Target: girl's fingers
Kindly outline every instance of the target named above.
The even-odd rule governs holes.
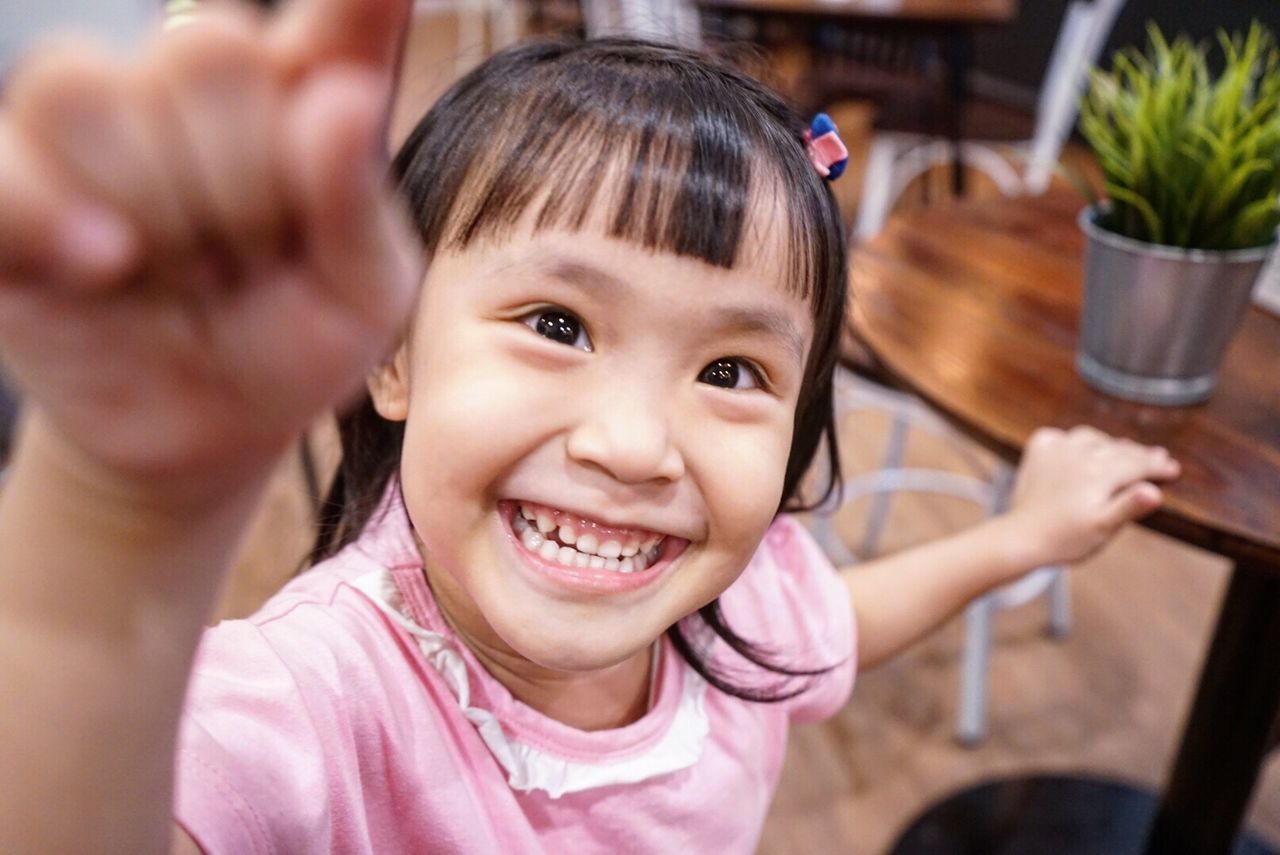
[[[14,121],[61,174],[132,221],[144,239],[160,246],[181,240],[184,218],[174,195],[162,177],[146,111],[134,72],[88,44],[66,43],[35,56],[9,91]]]
[[[1103,514],[1104,525],[1108,531],[1114,531],[1125,523],[1146,515],[1157,509],[1163,501],[1163,494],[1159,487],[1149,482],[1143,481],[1129,485],[1109,500]]]
[[[357,65],[388,83],[395,68],[412,9],[412,0],[295,0],[287,4],[273,28],[273,42],[295,74],[308,74],[326,65],[339,64]],[[383,100],[389,96],[389,85],[382,94]]]
[[[1100,453],[1099,462],[1102,473],[1120,488],[1134,482],[1147,480],[1162,481],[1177,477],[1181,471],[1177,461],[1172,459],[1165,449],[1142,446],[1135,443],[1118,443]]]
[[[380,106],[374,96],[382,86],[376,76],[348,68],[319,73],[304,84],[288,114],[283,161],[293,203],[300,216],[306,251],[335,297],[357,312],[363,321],[374,328],[391,332],[398,320],[403,318],[420,282],[421,247],[400,204],[390,190],[381,158],[377,154],[383,147]]]
[[[135,229],[107,202],[74,188],[6,117],[0,113],[0,283],[9,284],[30,281],[49,281],[75,288],[93,289],[111,284],[135,262],[140,248]]]
[[[149,94],[156,104],[155,140],[183,205],[195,222],[197,241],[221,241],[236,247],[274,246],[280,239],[286,218],[278,177],[278,128],[281,96],[269,59],[257,33],[258,23],[247,15],[205,13],[193,24],[173,30],[160,42],[145,71]]]

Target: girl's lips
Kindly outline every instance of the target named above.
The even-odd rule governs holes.
[[[500,506],[500,517],[512,546],[520,560],[541,578],[559,587],[587,593],[608,594],[632,591],[645,587],[663,577],[687,546],[688,541],[672,536],[664,537],[655,548],[656,556],[652,564],[642,569],[627,572],[590,566],[585,567],[571,566],[546,558],[528,547],[514,527],[515,518],[519,513],[517,502],[503,502]]]

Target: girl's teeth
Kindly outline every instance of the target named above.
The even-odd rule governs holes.
[[[526,529],[521,536],[523,544],[529,549],[536,552],[543,546],[545,539],[541,534],[531,527]]]
[[[600,543],[598,535],[591,533],[579,534],[570,523],[558,524],[550,513],[534,510],[522,505],[512,521],[512,529],[528,550],[537,554],[544,560],[553,561],[568,567],[588,568],[626,573],[643,571],[657,562],[661,537],[652,537],[644,541],[630,540],[624,544],[617,540],[610,540]]]

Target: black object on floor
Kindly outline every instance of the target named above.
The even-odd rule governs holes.
[[[1121,783],[1099,779],[1059,776],[1032,776],[994,781],[963,790],[940,801],[915,820],[891,848],[890,855],[1141,855],[1157,803],[1156,794]],[[1245,833],[1237,841],[1232,855],[1279,855],[1256,836]]]

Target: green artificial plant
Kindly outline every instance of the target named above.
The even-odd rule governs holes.
[[[1146,53],[1132,47],[1115,53],[1111,71],[1093,70],[1081,104],[1081,129],[1100,162],[1108,203],[1099,207],[1097,224],[1108,231],[1144,242],[1191,249],[1228,250],[1260,246],[1274,242],[1280,221],[1280,50],[1272,33],[1256,20],[1246,35],[1218,33],[1223,62],[1219,74],[1210,72],[1209,47],[1181,35],[1169,44],[1155,24],[1148,25],[1149,43]]]

